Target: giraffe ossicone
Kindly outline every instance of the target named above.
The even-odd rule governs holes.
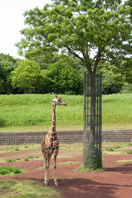
[[[56,111],[56,105],[62,105],[66,106],[67,105],[59,96],[58,98],[56,94],[55,97],[51,102],[52,104],[52,120],[51,127],[49,131],[46,136],[42,138],[41,144],[41,148],[44,159],[44,184],[47,185],[48,185],[49,181],[48,175],[50,163],[51,156],[54,155],[54,182],[55,186],[58,186],[58,184],[56,176],[56,164],[57,156],[59,152],[59,141],[57,137],[56,128],[56,114],[55,109]]]

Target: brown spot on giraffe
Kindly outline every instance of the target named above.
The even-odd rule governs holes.
[[[56,96],[55,97],[51,102],[52,104],[52,122],[51,127],[49,131],[46,136],[42,138],[41,145],[41,147],[44,159],[44,170],[45,174],[44,183],[46,185],[48,185],[49,181],[48,174],[50,164],[50,160],[53,153],[54,155],[54,183],[57,187],[58,185],[58,184],[56,176],[56,161],[59,150],[59,141],[57,137],[56,128],[56,116],[55,112],[56,108],[56,105],[62,105],[66,106],[67,104],[60,98]]]

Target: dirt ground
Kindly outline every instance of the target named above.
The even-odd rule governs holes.
[[[77,167],[81,166],[83,162],[82,151],[80,150],[61,150],[58,157],[57,162],[58,163],[57,170],[57,175],[59,186],[55,189],[61,192],[61,198],[103,198],[132,198],[132,160],[132,154],[121,154],[109,152],[103,155],[103,165],[104,171],[87,173],[75,170]],[[43,164],[43,160],[40,152],[40,158],[27,161],[22,160],[29,155],[33,155],[41,151],[38,149],[35,150],[21,151],[17,152],[3,153],[0,154],[0,159],[9,158],[16,158],[20,157],[21,161],[0,163],[0,166],[10,166],[19,167],[24,170],[26,170],[26,173],[13,176],[0,176],[0,179],[16,178],[25,179],[31,179],[39,181],[43,184],[43,180],[44,172],[42,168]],[[53,162],[53,158],[51,161],[51,167],[49,175],[51,179],[48,186],[54,186],[53,179],[54,174],[54,170],[52,166]],[[121,163],[116,163],[120,160],[127,160],[127,162]]]

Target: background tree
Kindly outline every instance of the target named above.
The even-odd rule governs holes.
[[[0,57],[0,94],[11,93],[13,92],[13,90],[11,86],[10,73],[10,72],[14,70],[17,66],[16,61],[17,63],[17,59],[16,59],[9,55],[3,54],[1,52]]]
[[[24,91],[25,94],[27,91],[30,92],[35,89],[37,84],[37,80],[39,79],[40,75],[40,67],[36,62],[29,60],[21,60],[17,62],[18,66],[13,72],[12,70],[11,75],[12,85],[15,89],[15,87],[19,88]]]
[[[125,83],[124,83],[122,92],[131,92],[132,94],[132,58],[128,58],[125,60],[126,61],[122,63],[120,67],[122,68],[121,72],[122,70],[122,75],[123,75],[125,79]]]
[[[98,65],[101,60],[107,60],[112,61],[112,60],[118,64],[125,55],[130,55],[131,51],[130,45],[132,36],[131,31],[131,20],[130,15],[132,9],[130,5],[130,1],[112,0],[53,0],[53,4],[49,5],[45,5],[43,9],[39,10],[38,8],[25,12],[25,23],[30,26],[21,31],[25,38],[20,41],[17,45],[19,48],[19,53],[27,56],[33,54],[40,53],[44,53],[45,51],[53,53],[54,52],[68,53],[82,61],[82,62],[87,69],[91,77],[91,89],[93,93],[95,92],[95,78],[93,77],[97,70]],[[95,94],[91,95],[91,113],[92,117],[95,117]],[[90,131],[91,135],[93,141],[94,140],[95,128],[95,120],[91,118],[91,127]],[[95,145],[91,141],[91,146]]]
[[[53,64],[50,64],[48,68],[49,72],[48,75],[49,78],[53,80],[53,82],[52,91],[56,93],[69,94],[82,94],[83,92],[83,79],[81,75],[78,71],[77,69],[72,68],[72,66],[67,63],[69,62],[64,62],[61,60]]]
[[[102,72],[103,76],[102,74],[102,93],[105,94],[111,94],[115,93],[113,94],[120,93],[122,91],[123,85],[125,81],[125,79],[124,75],[122,75],[121,71],[120,66],[113,65],[109,62],[105,62],[107,63],[101,61],[98,67],[98,70]]]
[[[35,89],[35,93],[41,93],[42,94],[47,93],[51,93],[53,89],[52,90],[54,83],[52,79],[48,77],[49,71],[47,70],[41,70],[39,77],[37,80],[37,83]]]
[[[125,62],[124,61],[122,65],[121,63],[122,71],[122,75],[124,75],[125,79],[126,82],[132,84],[132,58],[127,58]]]

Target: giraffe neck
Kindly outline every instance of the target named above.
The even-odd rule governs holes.
[[[52,107],[52,122],[50,131],[52,132],[56,132],[56,115],[55,110],[56,106],[53,102]]]

